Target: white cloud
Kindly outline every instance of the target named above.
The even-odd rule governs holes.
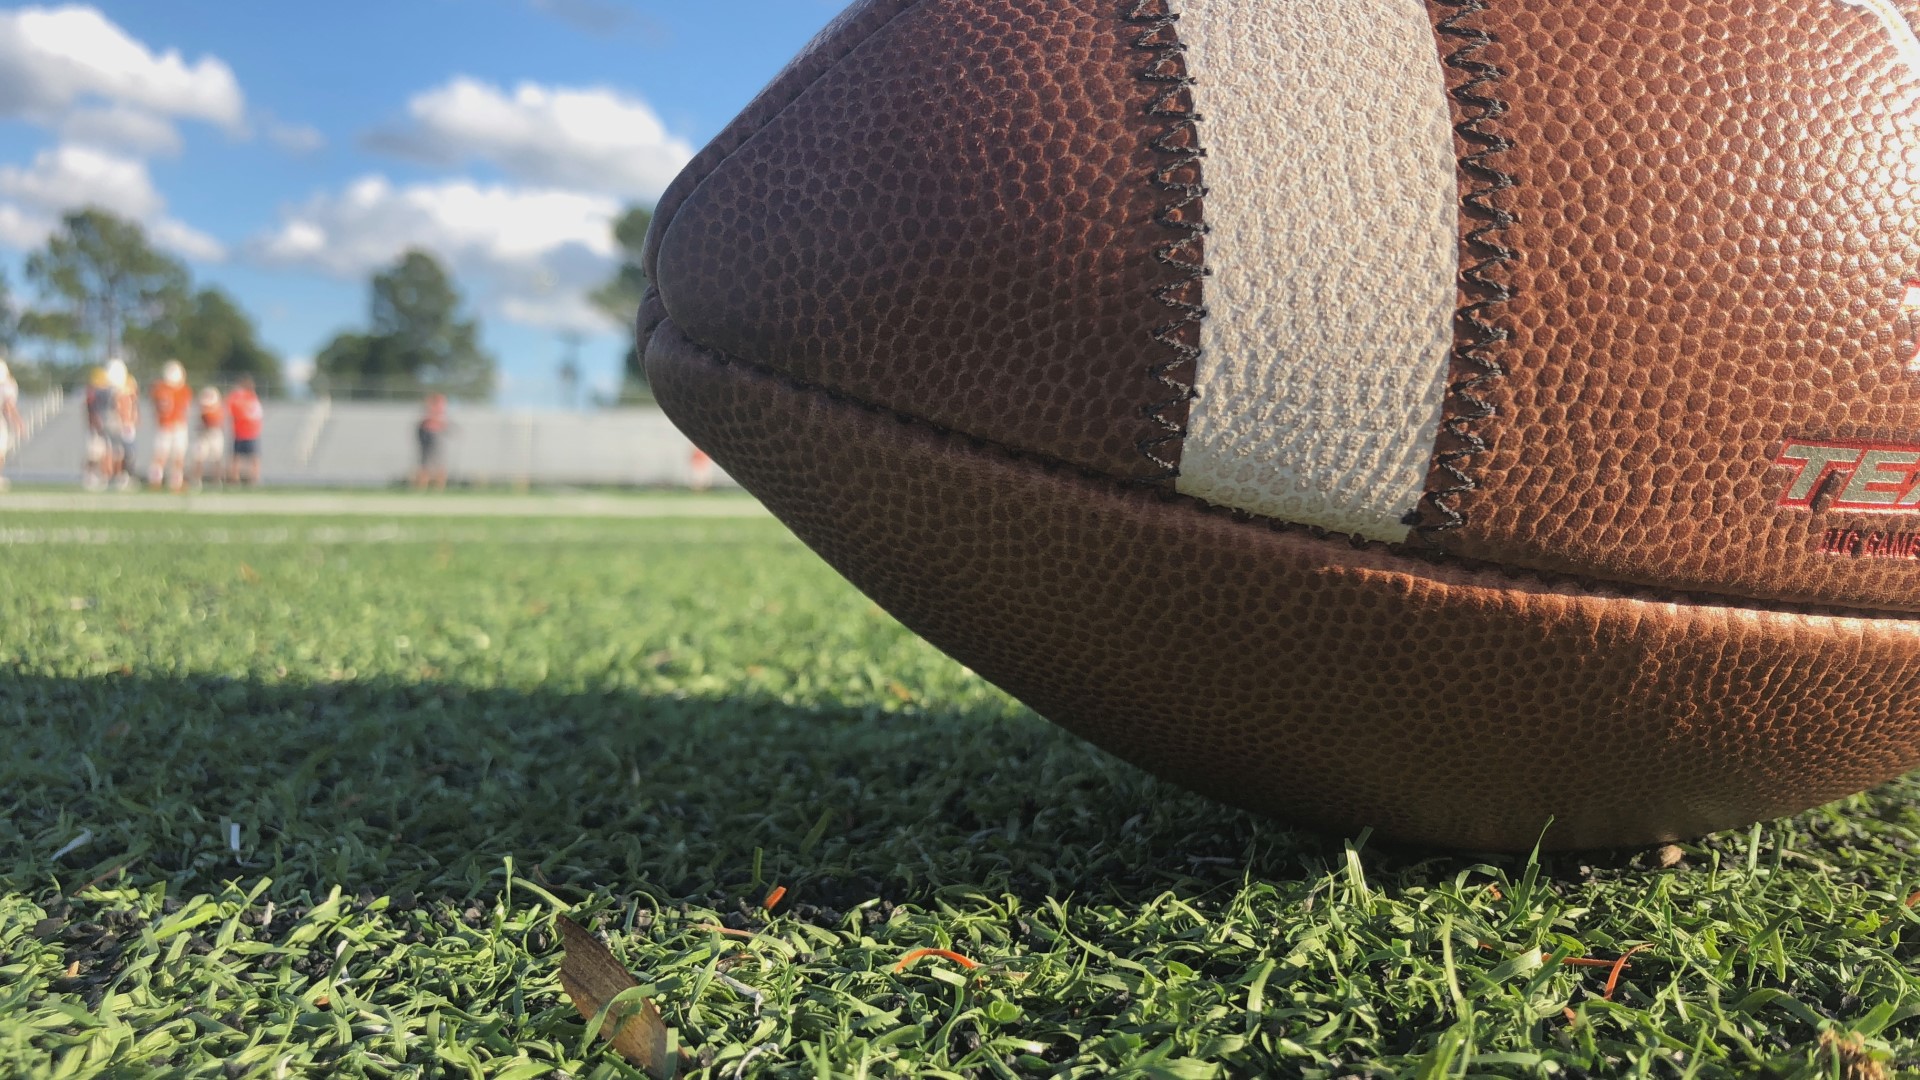
[[[179,154],[182,145],[176,121],[193,120],[215,124],[237,139],[252,138],[260,129],[267,139],[290,153],[305,154],[325,146],[325,136],[310,126],[280,121],[266,110],[250,111],[233,71],[219,58],[205,55],[190,64],[176,49],[157,54],[90,5],[0,9],[0,118],[20,119],[58,132],[64,141],[138,153],[144,156]]]
[[[28,167],[0,166],[0,195],[52,215],[69,208],[96,206],[124,216],[144,221],[158,214],[165,206],[143,162],[86,146],[65,145],[39,153]]]
[[[612,327],[605,316],[588,301],[584,291],[576,291],[565,295],[521,296],[504,296],[499,303],[500,313],[509,320],[524,325],[546,329],[578,331],[588,333],[607,333]]]
[[[29,214],[16,206],[0,202],[0,246],[23,250],[29,249],[39,244],[52,228],[52,223],[42,218]]]
[[[61,213],[91,205],[143,223],[156,244],[198,261],[217,261],[225,257],[224,249],[215,239],[165,215],[165,201],[157,192],[144,162],[88,146],[66,145],[40,152],[28,166],[0,166],[0,210],[0,244],[23,250],[39,245],[54,228]]]
[[[216,124],[238,138],[247,134],[245,98],[231,69],[218,58],[204,56],[190,62],[177,50],[156,51],[134,38],[92,6],[70,4],[0,10],[0,117],[22,120],[58,132],[60,144],[37,155],[30,164],[0,167],[0,245],[24,249],[41,243],[66,211],[94,205],[143,223],[157,243],[196,260],[216,260],[225,256],[220,244],[207,235],[165,215],[165,201],[154,186],[144,158],[181,152],[177,121],[192,120]]]
[[[584,33],[597,37],[614,37],[634,23],[635,13],[628,9],[602,0],[529,0],[530,6],[535,10],[553,17]]]
[[[99,100],[140,110],[154,117],[204,120],[237,133],[244,129],[245,101],[231,68],[217,58],[204,56],[189,64],[176,49],[157,54],[91,6],[69,5],[0,11],[0,114],[52,125],[75,108]]]
[[[454,166],[487,161],[518,181],[634,199],[655,199],[692,156],[692,145],[670,133],[648,103],[605,88],[562,88],[522,82],[512,92],[472,78],[459,77],[413,98],[408,105],[409,126],[372,135],[368,141],[377,148],[432,164]]]
[[[149,233],[155,243],[190,259],[205,262],[219,262],[226,258],[226,249],[221,243],[209,235],[193,228],[175,219],[163,218],[150,224]]]
[[[355,182],[339,195],[317,197],[290,212],[280,230],[266,239],[259,251],[271,261],[300,263],[343,276],[356,276],[411,247],[437,248],[445,255],[501,266],[529,265],[548,253],[573,244],[610,258],[615,252],[609,222],[621,209],[614,199],[563,191],[522,189],[463,180],[396,186],[382,176],[369,176]]]
[[[269,264],[315,270],[354,280],[389,264],[411,247],[427,250],[446,261],[485,310],[520,323],[548,328],[605,331],[606,323],[581,298],[609,275],[618,255],[610,224],[622,207],[613,197],[550,189],[529,189],[456,180],[398,186],[381,176],[361,178],[339,193],[319,196],[287,211],[279,228],[248,245],[253,256]]]
[[[264,124],[268,139],[287,152],[297,155],[313,153],[325,147],[326,139],[322,133],[309,125],[286,123],[270,119]]]
[[[177,155],[181,149],[181,139],[175,126],[164,118],[135,107],[116,105],[77,108],[64,117],[60,125],[62,141],[110,149],[124,149],[144,155]]]

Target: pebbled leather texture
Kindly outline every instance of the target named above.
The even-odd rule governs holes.
[[[1155,772],[1224,800],[1301,823],[1477,849],[1527,850],[1542,833],[1554,849],[1652,843],[1780,815],[1851,793],[1920,765],[1920,659],[1914,622],[1719,606],[1551,584],[1536,578],[1435,564],[1206,511],[1190,500],[1053,467],[799,386],[694,346],[669,321],[647,348],[648,375],[671,417],[829,562],[917,632],[1056,722]]]
[[[723,137],[724,154],[706,155],[674,189],[658,220],[655,278],[673,321],[699,341],[941,425],[1123,478],[1153,480],[1167,471],[1141,448],[1167,432],[1147,414],[1170,393],[1153,369],[1172,355],[1153,335],[1172,316],[1153,294],[1186,278],[1154,255],[1170,238],[1158,218],[1169,197],[1150,181],[1165,159],[1150,143],[1167,124],[1149,111],[1160,89],[1140,76],[1153,59],[1114,0],[928,0],[887,18],[855,18],[844,30],[861,40],[816,47],[814,56],[841,55],[800,90],[783,85],[779,110],[756,107],[745,126]],[[1175,429],[1185,422],[1184,403],[1165,415]]]
[[[1215,504],[1376,540],[1405,541],[1428,478],[1453,350],[1460,234],[1453,124],[1440,60],[1423,0],[1317,0],[1313,3],[1249,3],[1245,0],[1183,0],[1178,25],[1203,122],[1207,217],[1206,318],[1177,490]],[[1356,101],[1355,86],[1372,88]]]
[[[1453,382],[1420,532],[1437,549],[1390,548],[1226,513],[1157,485],[1166,467],[1140,448],[1167,433],[1151,414],[1190,370],[1203,292],[1169,248],[1198,221],[1198,201],[1171,212],[1175,189],[1197,184],[1206,121],[1181,127],[1183,64],[1170,26],[1142,27],[1164,0],[863,0],[824,35],[673,185],[654,222],[646,365],[668,414],[823,556],[905,623],[1052,719],[1175,781],[1294,821],[1464,847],[1526,849],[1552,817],[1551,847],[1649,843],[1795,811],[1920,767],[1920,621],[1920,570],[1909,560],[1838,559],[1815,550],[1822,530],[1861,519],[1776,506],[1788,477],[1772,464],[1788,438],[1920,443],[1919,377],[1904,373],[1920,324],[1900,307],[1907,281],[1920,279],[1920,77],[1905,67],[1887,0],[1728,5],[1710,0],[1428,0],[1450,87],[1464,234]],[[1889,516],[1869,525],[1920,531],[1920,519]]]
[[[857,46],[920,0],[855,0],[796,55],[724,130],[697,154],[666,189],[655,208],[655,222],[671,221],[682,203],[716,168]],[[643,265],[650,281],[658,282],[658,256],[662,231],[656,227],[650,231],[642,251]]]
[[[1484,353],[1506,368],[1487,394],[1498,414],[1473,428],[1492,445],[1465,468],[1476,488],[1458,497],[1465,527],[1436,534],[1450,551],[1491,562],[1727,595],[1893,610],[1920,610],[1920,564],[1822,555],[1819,542],[1827,527],[1920,530],[1920,514],[1867,518],[1777,507],[1789,473],[1772,465],[1788,437],[1920,442],[1920,376],[1905,371],[1920,325],[1900,306],[1907,282],[1920,278],[1920,76],[1901,54],[1920,5],[1906,0],[1882,15],[1853,0],[1728,4],[1694,0],[1589,0],[1543,3],[1497,0],[1431,6],[1490,40],[1465,58],[1500,72],[1475,90],[1505,109],[1479,126],[1510,145],[1484,159],[1512,183],[1490,199],[1514,218],[1489,238],[1512,253],[1487,272],[1513,292],[1486,317],[1510,336]],[[1485,189],[1485,178],[1463,174],[1464,190]],[[1456,92],[1472,71],[1453,65]],[[1458,120],[1475,114],[1455,92]],[[1450,54],[1469,39],[1441,37]],[[1462,139],[1461,154],[1485,147]]]

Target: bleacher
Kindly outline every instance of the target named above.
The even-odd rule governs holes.
[[[689,481],[692,446],[656,408],[627,408],[586,411],[524,410],[454,405],[450,410],[451,429],[444,440],[451,482],[487,486],[683,486]],[[417,461],[416,427],[421,415],[417,404],[320,400],[268,402],[262,452],[263,482],[273,486],[384,487],[405,481]],[[62,401],[48,401],[44,419],[9,460],[5,474],[18,484],[79,484],[87,434],[81,394],[70,394]],[[138,445],[135,474],[143,476],[151,446],[151,415],[147,415]],[[732,483],[716,470],[715,484]],[[23,411],[36,403],[23,400]]]

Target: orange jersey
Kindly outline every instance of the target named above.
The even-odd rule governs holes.
[[[185,384],[172,385],[163,382],[155,385],[151,392],[158,426],[165,428],[176,427],[187,424],[194,398],[193,390]]]
[[[200,418],[203,429],[210,430],[219,430],[225,425],[225,411],[223,406],[218,404],[202,405],[200,409]]]
[[[227,405],[232,424],[233,438],[243,441],[260,439],[263,425],[263,411],[260,401],[254,392],[243,387],[234,389],[228,396]]]

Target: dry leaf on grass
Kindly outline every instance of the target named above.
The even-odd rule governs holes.
[[[981,967],[979,963],[955,951],[937,948],[923,948],[908,952],[894,966],[894,972],[903,972],[917,960],[926,957],[937,957],[949,960],[970,971]]]
[[[590,932],[562,914],[556,920],[563,934],[564,956],[559,976],[562,987],[590,1027],[601,1017],[599,1032],[627,1060],[658,1080],[665,1080],[675,1074],[668,1048],[668,1030],[653,1002],[624,992],[638,989],[639,983]]]
[[[705,922],[689,924],[689,928],[693,930],[719,934],[744,940],[752,940],[760,936],[754,932],[726,927],[718,924]]]
[[[1839,1077],[1843,1080],[1888,1080],[1893,1075],[1888,1065],[1870,1051],[1863,1037],[1857,1033],[1826,1030],[1820,1037],[1820,1074]]]
[[[1652,943],[1645,943],[1631,947],[1614,962],[1604,988],[1603,998],[1609,1001],[1613,999],[1620,978],[1634,955],[1652,946]]]

